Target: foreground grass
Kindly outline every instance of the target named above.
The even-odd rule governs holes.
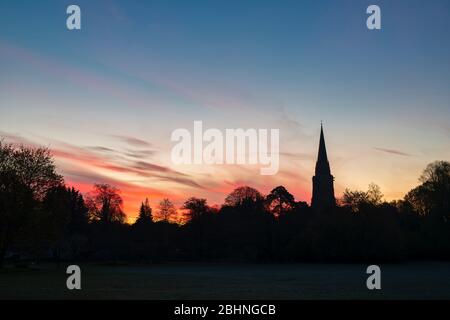
[[[82,271],[82,290],[66,290],[66,265],[59,266],[48,264],[26,269],[6,268],[0,270],[0,299],[450,299],[450,263],[414,263],[410,264],[382,265],[382,291],[369,291],[366,287],[366,265],[324,264],[288,264],[284,265],[220,264],[114,265],[80,264]]]

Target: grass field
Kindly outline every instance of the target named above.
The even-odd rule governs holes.
[[[382,275],[382,291],[369,291],[366,287],[366,265],[326,264],[288,264],[284,265],[222,264],[109,265],[81,264],[82,274],[82,289],[70,291],[66,289],[65,265],[40,265],[30,269],[20,269],[8,268],[0,269],[0,299],[7,299],[381,299],[450,299],[450,263],[413,263],[403,264],[381,265]]]

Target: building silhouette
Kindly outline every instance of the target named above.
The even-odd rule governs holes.
[[[333,187],[334,178],[331,174],[330,166],[327,157],[325,142],[322,123],[321,122],[321,127],[319,147],[317,160],[315,170],[315,174],[312,179],[313,185],[313,191],[311,205],[314,209],[320,210],[328,208],[335,206],[336,203],[334,195],[334,185]]]

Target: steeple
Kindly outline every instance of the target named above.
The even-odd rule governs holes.
[[[334,178],[331,174],[330,166],[328,161],[323,130],[323,126],[321,122],[321,127],[319,145],[318,155],[315,170],[315,175],[313,178],[313,195],[311,203],[312,207],[318,210],[329,208],[335,206],[334,188],[333,184]]]
[[[325,141],[323,131],[323,126],[321,122],[321,126],[320,137],[318,155],[316,164],[315,173],[316,175],[321,174],[325,174],[329,175],[331,174],[328,160],[327,155]]]

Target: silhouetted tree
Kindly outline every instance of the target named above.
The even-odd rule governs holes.
[[[63,185],[64,182],[62,176],[56,173],[56,168],[49,149],[40,147],[36,148],[21,145],[5,144],[0,139],[0,171],[13,172],[16,177],[21,181],[21,183],[31,190],[35,199],[42,200],[49,189]]]
[[[49,150],[46,148],[34,148],[21,145],[6,144],[0,140],[0,223],[0,259],[2,260],[6,251],[10,247],[18,240],[22,240],[24,247],[29,247],[35,244],[38,239],[26,237],[30,236],[34,237],[37,234],[32,230],[38,230],[41,226],[39,225],[42,218],[42,210],[39,210],[39,203],[45,196],[49,189],[63,185],[63,180],[61,176],[56,173],[55,166]]]
[[[145,202],[142,202],[140,208],[138,218],[137,218],[135,223],[138,224],[149,224],[153,222],[152,212],[152,208],[151,208],[147,197],[145,200]]]
[[[404,197],[406,204],[409,204],[414,211],[418,214],[422,216],[428,215],[431,210],[433,206],[432,197],[432,192],[427,184],[423,185],[423,184],[416,187],[408,192]]]
[[[341,201],[343,205],[349,207],[353,212],[357,212],[361,205],[368,204],[375,206],[381,204],[383,196],[378,185],[371,183],[369,186],[368,191],[359,191],[357,190],[353,191],[348,188],[344,190],[342,201]]]
[[[46,239],[50,242],[53,250],[54,257],[59,259],[61,255],[72,256],[76,256],[80,251],[83,245],[87,244],[88,209],[80,192],[74,188],[59,186],[48,191],[43,201],[43,210],[40,232],[44,231],[46,235]]]
[[[270,211],[277,217],[282,216],[286,212],[293,209],[295,202],[294,196],[287,191],[284,186],[278,186],[271,191],[266,197],[266,203],[268,206]]]
[[[238,207],[243,205],[247,203],[253,203],[262,202],[263,198],[260,192],[255,189],[248,186],[243,186],[235,189],[225,198],[225,205],[232,207]]]
[[[92,192],[86,196],[86,204],[89,210],[90,219],[106,223],[116,222],[123,223],[125,219],[125,215],[122,208],[123,206],[123,201],[121,197],[118,189],[114,187],[107,184],[95,184]]]
[[[173,219],[174,219],[177,213],[177,212],[173,204],[168,198],[162,200],[159,204],[156,218],[158,221],[169,222]]]
[[[412,190],[405,196],[405,200],[409,202],[420,215],[427,215],[433,212],[447,220],[450,220],[450,163],[443,161],[437,161],[428,165],[422,174],[419,180],[423,183]]]
[[[36,208],[36,204],[34,199],[32,190],[22,182],[20,178],[13,172],[8,172],[3,169],[0,172],[0,266],[2,266],[6,252],[15,243],[17,239],[23,236],[24,229],[28,226],[34,213]]]
[[[124,223],[123,202],[119,190],[106,184],[96,184],[93,191],[84,198],[77,189],[65,187],[61,177],[57,174],[49,151],[5,144],[0,141],[0,265],[7,253],[36,253],[34,257],[47,257],[50,251],[57,258],[87,258],[95,260],[138,259],[155,261],[196,259],[247,261],[397,261],[403,259],[450,259],[450,163],[443,161],[434,162],[427,166],[420,178],[420,185],[413,189],[402,200],[386,203],[378,185],[371,184],[367,191],[345,190],[342,200],[343,205],[316,211],[303,202],[295,202],[294,197],[282,186],[276,187],[265,197],[256,189],[246,186],[237,188],[228,195],[220,209],[208,207],[206,199],[192,197],[186,200],[182,207],[189,222],[185,224],[176,224],[177,211],[170,199],[162,199],[155,214],[156,223],[152,223],[153,213],[147,198],[141,205],[138,218],[133,226]]]
[[[61,219],[62,214],[67,216],[63,219],[68,223],[64,223],[65,232],[70,233],[85,232],[89,220],[88,209],[80,192],[73,187],[58,186],[58,187],[49,190],[44,198],[43,203],[44,210],[51,213],[56,219]]]
[[[205,199],[201,199],[193,197],[192,197],[185,201],[185,202],[182,207],[182,209],[186,210],[185,217],[188,221],[193,221],[197,220],[209,212],[209,208],[207,204],[207,200]]]
[[[424,170],[419,180],[423,183],[430,183],[434,185],[437,190],[442,189],[447,191],[450,184],[450,162],[444,161],[436,161],[429,164]]]

